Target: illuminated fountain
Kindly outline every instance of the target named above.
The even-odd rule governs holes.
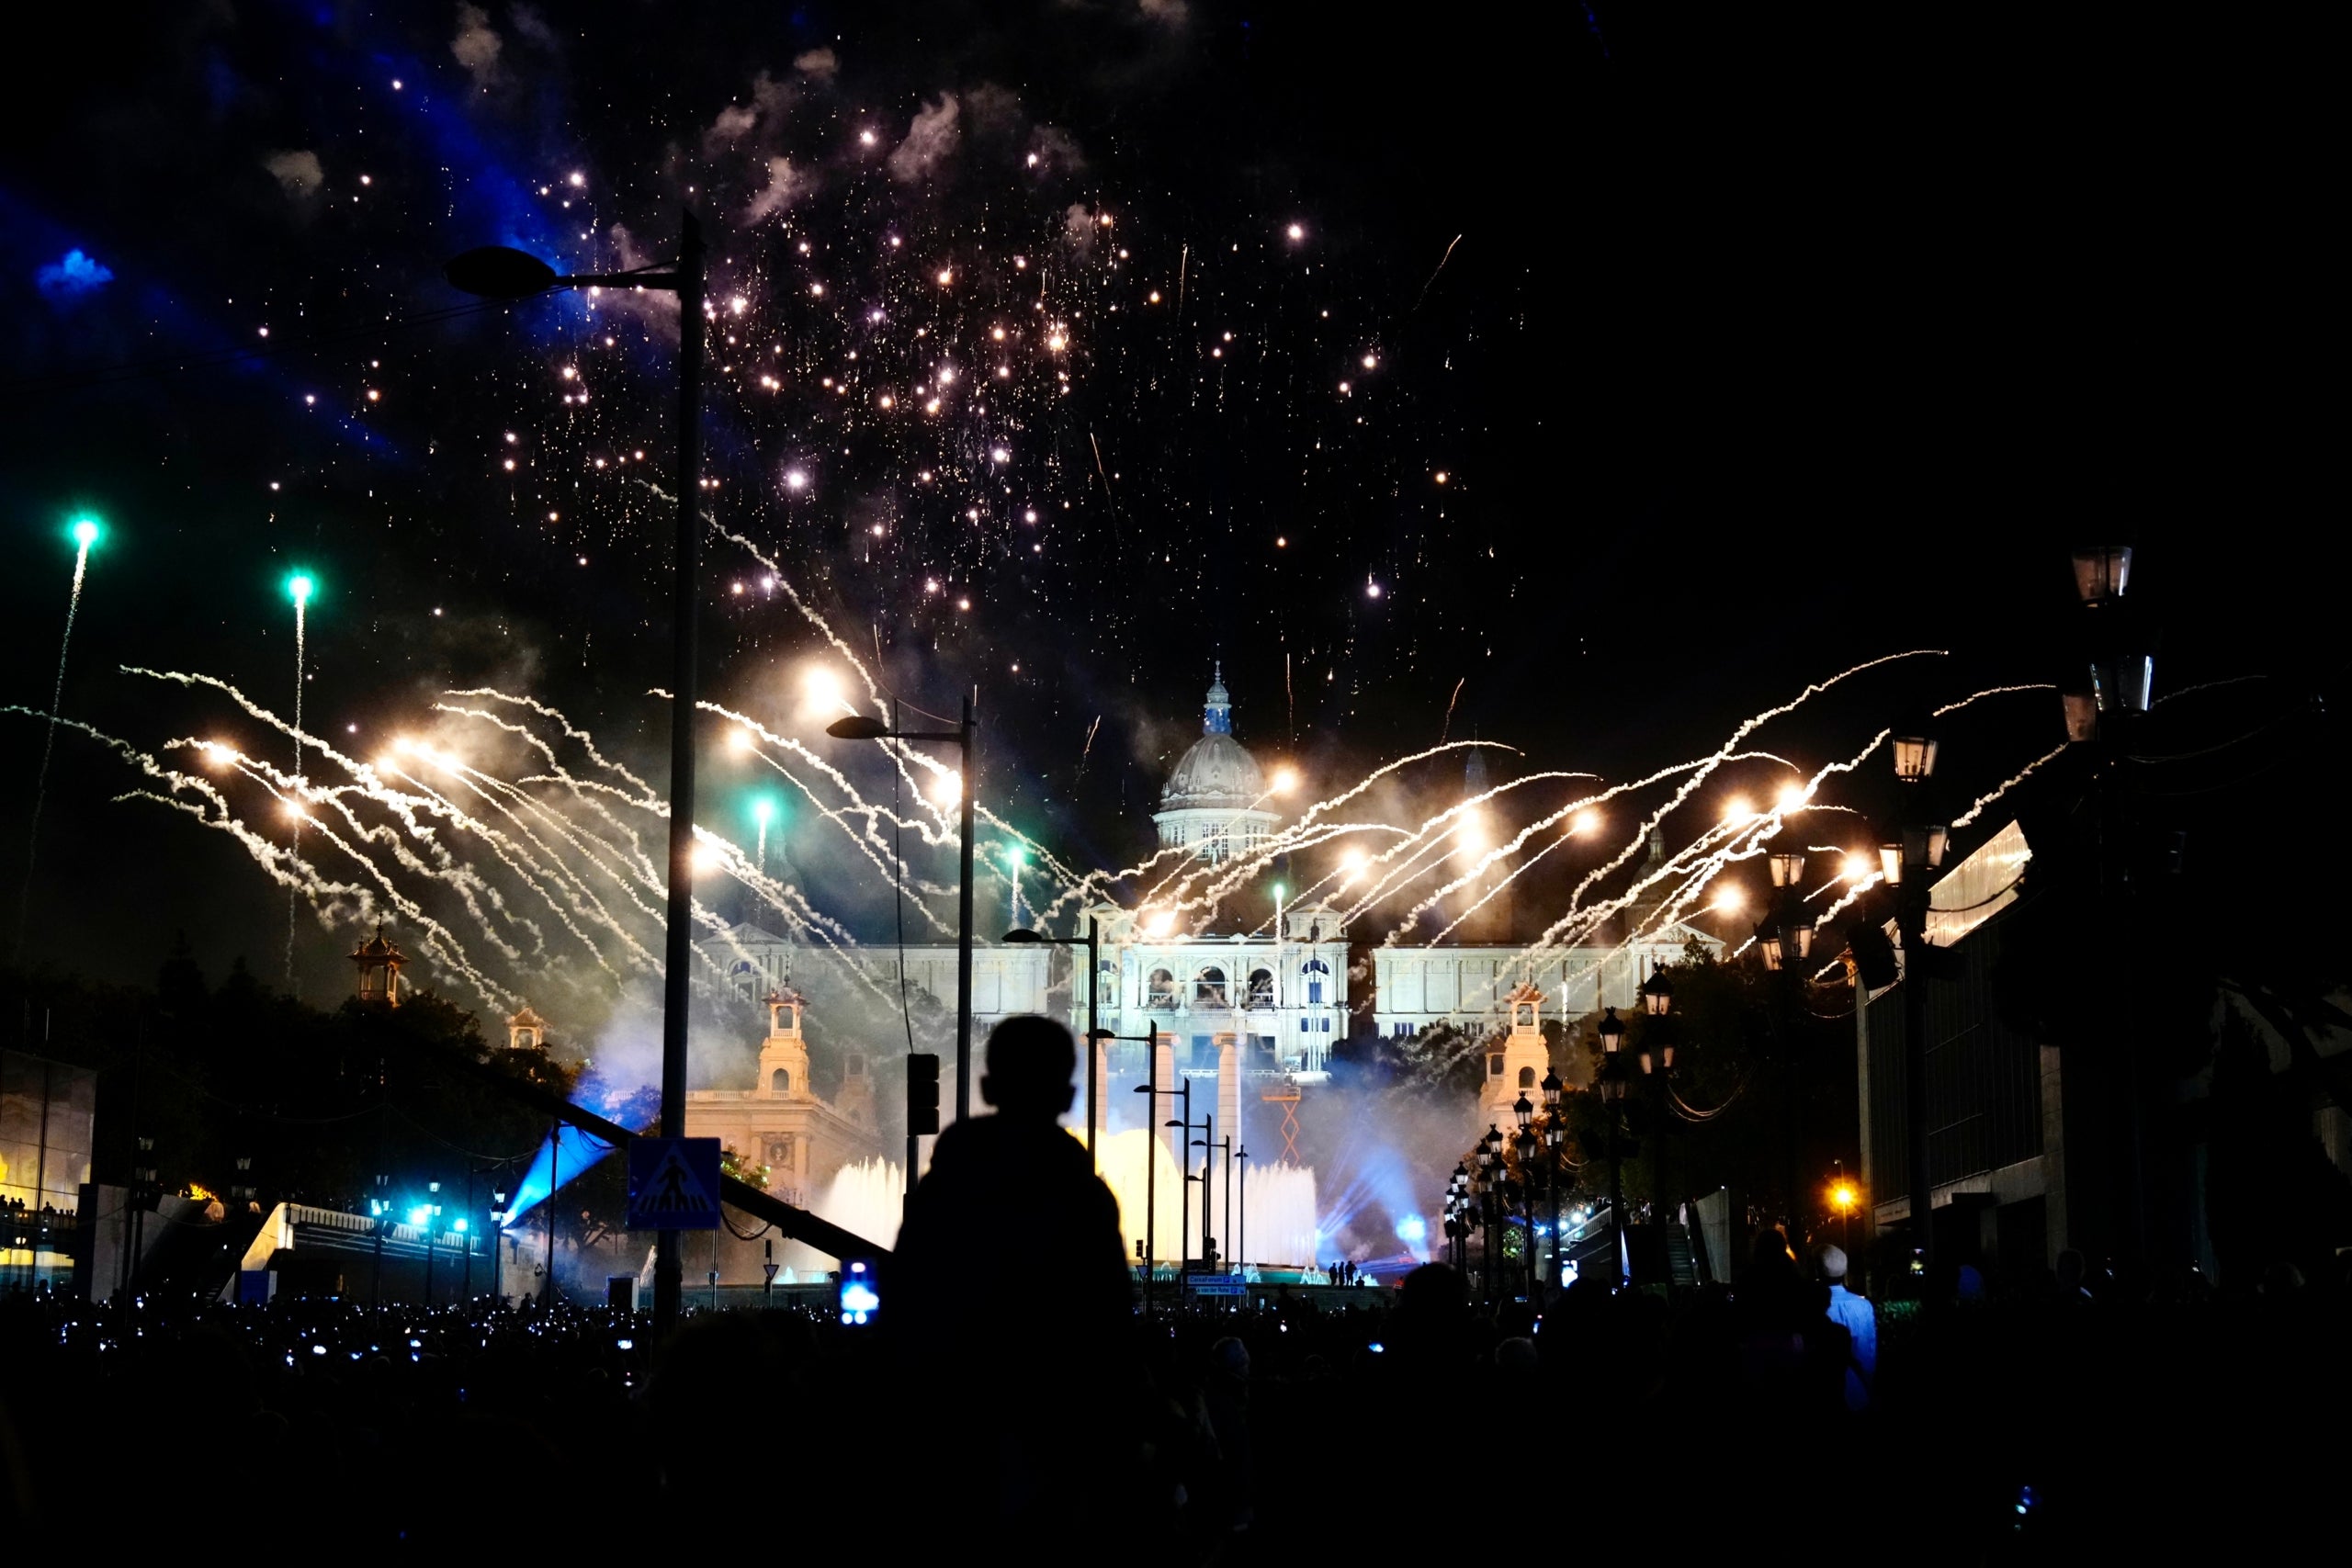
[[[1107,1134],[1102,1145],[1102,1175],[1119,1203],[1124,1255],[1133,1259],[1145,1235],[1146,1196],[1145,1150],[1152,1149],[1157,1168],[1152,1175],[1158,1211],[1154,1239],[1160,1260],[1171,1268],[1183,1253],[1197,1254],[1201,1223],[1197,1187],[1189,1203],[1182,1196],[1182,1176],[1165,1143],[1138,1129]],[[1250,1260],[1276,1267],[1306,1267],[1318,1258],[1321,1240],[1317,1220],[1316,1179],[1311,1168],[1286,1165],[1249,1171],[1245,1183],[1237,1173],[1234,1194],[1237,1229],[1247,1239]],[[820,1216],[885,1248],[895,1247],[902,1213],[904,1185],[899,1164],[875,1157],[840,1168],[813,1207]],[[835,1261],[801,1243],[779,1251],[779,1258],[797,1278],[820,1277]],[[1211,1190],[1214,1211],[1209,1228],[1222,1250],[1235,1244],[1223,1235],[1225,1197],[1222,1163]]]

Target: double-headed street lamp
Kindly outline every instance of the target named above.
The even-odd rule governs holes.
[[[1802,965],[1811,955],[1815,922],[1803,892],[1805,855],[1801,849],[1779,849],[1766,855],[1774,887],[1773,903],[1754,934],[1769,972],[1779,976],[1768,1013],[1781,1053],[1786,1220],[1791,1246],[1802,1247],[1804,1241],[1798,1179],[1800,1098],[1797,1008],[1804,982]]]
[[[1639,989],[1646,1020],[1637,1055],[1638,1066],[1652,1089],[1651,1160],[1652,1213],[1659,1250],[1657,1256],[1666,1260],[1669,1290],[1672,1282],[1669,1241],[1676,1206],[1670,1201],[1666,1176],[1666,1145],[1669,1123],[1669,1080],[1675,1070],[1676,1044],[1669,1018],[1674,987],[1654,958],[1651,974]]]
[[[1097,1145],[1100,1086],[1099,1042],[1104,1038],[1099,1021],[1099,923],[1096,918],[1090,915],[1084,937],[1054,938],[1026,928],[1006,931],[1003,940],[1008,943],[1046,943],[1069,948],[1084,947],[1089,978],[1087,997],[1086,1091],[1086,1145],[1099,1173],[1100,1167]]]
[[[1933,1262],[1932,1190],[1928,1142],[1926,981],[1928,971],[1926,924],[1931,893],[1928,874],[1941,867],[1949,840],[1949,824],[1928,787],[1939,749],[1930,716],[1918,715],[1896,726],[1890,739],[1902,804],[1893,830],[1882,836],[1882,870],[1895,894],[1897,927],[1902,944],[1905,1083],[1906,1148],[1914,1237],[1923,1262]]]
[[[705,250],[699,223],[691,212],[683,213],[678,257],[672,269],[606,275],[560,275],[539,258],[509,247],[491,246],[469,251],[448,262],[444,274],[452,287],[481,298],[514,301],[560,288],[652,289],[675,293],[680,303],[672,691],[673,713],[660,1131],[666,1139],[684,1136],[693,920],[695,739],[698,681],[700,395],[704,349]],[[675,1323],[682,1306],[683,1279],[679,1231],[664,1229],[658,1235],[654,1294],[657,1326],[663,1331]]]
[[[826,734],[840,739],[952,742],[958,746],[960,880],[957,938],[958,942],[956,1119],[960,1122],[969,1117],[970,1093],[971,979],[974,912],[974,812],[973,763],[975,724],[972,694],[965,693],[959,727],[953,730],[910,731],[863,715],[849,715],[828,725]]]

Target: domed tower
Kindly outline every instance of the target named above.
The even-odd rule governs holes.
[[[1163,787],[1162,808],[1153,816],[1161,849],[1182,849],[1213,864],[1249,852],[1267,840],[1278,816],[1261,807],[1270,791],[1259,763],[1231,735],[1231,701],[1222,682],[1220,662],[1206,695],[1203,736],[1183,755]]]
[[[547,1025],[545,1021],[526,1005],[508,1020],[510,1051],[545,1051],[547,1047]]]
[[[373,937],[357,947],[349,956],[357,970],[357,998],[363,1002],[397,1008],[400,1004],[400,972],[407,960],[398,948],[385,938],[379,923]]]

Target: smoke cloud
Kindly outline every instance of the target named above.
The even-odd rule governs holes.
[[[792,168],[789,159],[780,156],[767,158],[768,182],[744,210],[743,221],[746,225],[756,224],[782,210],[806,191],[808,181]]]
[[[263,160],[263,166],[276,179],[289,197],[300,199],[317,192],[323,185],[323,169],[315,152],[300,150],[275,152]]]
[[[479,86],[485,89],[496,79],[503,42],[499,34],[490,27],[487,12],[472,4],[459,4],[457,13],[457,30],[450,45],[451,53]]]
[[[954,151],[960,138],[958,97],[947,92],[936,103],[924,107],[914,116],[907,138],[889,155],[887,165],[894,178],[910,182],[928,175]]]

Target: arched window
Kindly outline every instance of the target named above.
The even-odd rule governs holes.
[[[1202,969],[1196,977],[1194,990],[1194,1005],[1203,1008],[1222,1008],[1229,1005],[1226,975],[1221,968],[1213,965]]]
[[[1319,958],[1311,958],[1301,966],[1300,972],[1306,982],[1306,1002],[1311,1005],[1323,1003],[1326,978],[1329,974],[1329,965]]]
[[[1150,973],[1147,984],[1146,1006],[1157,1009],[1174,1008],[1177,1004],[1177,984],[1171,973],[1164,968],[1157,968]]]
[[[1488,1057],[1488,1072],[1490,1077],[1498,1077],[1503,1076],[1505,1069],[1505,1058],[1502,1053],[1491,1053]]]
[[[1253,1008],[1269,1007],[1273,1005],[1273,976],[1268,968],[1256,968],[1248,976],[1247,1005]]]
[[[1522,1066],[1518,1072],[1518,1087],[1523,1090],[1535,1089],[1536,1085],[1536,1078],[1532,1066]]]
[[[788,1069],[778,1067],[774,1069],[771,1076],[770,1089],[773,1094],[785,1094],[790,1091],[790,1077]]]

